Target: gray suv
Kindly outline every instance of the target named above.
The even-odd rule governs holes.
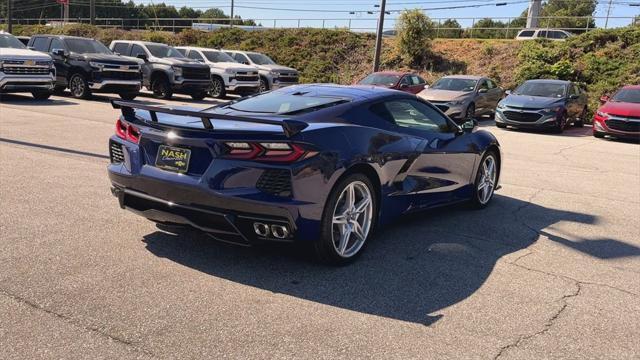
[[[200,63],[192,59],[187,58],[174,48],[165,44],[139,41],[114,40],[110,45],[111,50],[119,54],[139,58],[145,62],[142,66],[143,80],[143,85],[153,92],[156,97],[170,99],[174,93],[189,94],[195,101],[204,99],[211,84],[211,76],[209,66]]]
[[[425,86],[425,89],[416,95],[430,102],[455,121],[459,123],[469,120],[481,115],[494,115],[498,102],[504,97],[504,90],[500,87],[492,80],[484,77],[463,75],[456,75],[442,77],[431,86]]]

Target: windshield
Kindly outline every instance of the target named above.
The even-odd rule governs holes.
[[[154,44],[152,45],[146,45],[147,48],[152,55],[157,58],[186,58],[179,51],[172,47],[166,45]]]
[[[432,85],[432,89],[442,90],[455,91],[469,92],[474,90],[477,84],[477,80],[471,79],[449,78],[440,78],[436,83]]]
[[[11,35],[5,34],[0,34],[0,48],[6,48],[25,49],[26,47],[17,38]]]
[[[248,57],[250,58],[253,63],[260,65],[271,65],[276,64],[272,59],[267,56],[262,54],[252,53],[247,53]]]
[[[311,111],[335,105],[349,101],[349,99],[336,97],[313,96],[289,94],[283,94],[276,92],[272,92],[238,101],[222,107],[240,111],[270,114],[291,114]]]
[[[370,74],[359,82],[359,84],[366,85],[375,85],[394,86],[399,81],[401,77],[400,75],[382,74]]]
[[[224,62],[236,62],[234,59],[225,53],[216,51],[203,51],[203,53],[207,59],[211,62],[215,63]]]
[[[114,54],[107,47],[98,41],[91,39],[80,39],[68,38],[64,40],[69,50],[69,51],[81,54],[89,53],[110,54]]]
[[[566,85],[561,83],[535,82],[525,82],[514,91],[514,94],[519,95],[523,95],[543,97],[559,98],[563,97],[565,93],[565,89]]]
[[[640,103],[640,89],[621,89],[611,97],[610,101],[618,102],[635,103]]]

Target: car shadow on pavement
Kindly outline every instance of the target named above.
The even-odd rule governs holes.
[[[368,314],[428,325],[438,321],[443,315],[437,312],[471,296],[484,284],[500,258],[528,247],[536,241],[542,229],[559,222],[574,222],[586,225],[598,224],[594,215],[552,209],[509,197],[496,195],[493,204],[481,211],[473,211],[464,206],[455,206],[412,215],[380,232],[373,238],[364,254],[352,264],[342,267],[330,267],[313,263],[307,253],[294,246],[272,245],[246,248],[218,243],[198,232],[186,230],[176,233],[157,231],[144,236],[145,247],[153,254],[210,275],[238,283],[319,303]],[[587,238],[576,242],[561,238],[553,238],[555,242],[587,254],[607,259],[624,256],[637,256],[640,249],[613,239],[592,243]]]
[[[22,105],[31,106],[49,106],[72,105],[78,105],[78,102],[69,101],[61,99],[55,99],[37,100],[33,98],[30,94],[24,94],[20,95],[16,94],[2,94],[0,98],[0,104]]]

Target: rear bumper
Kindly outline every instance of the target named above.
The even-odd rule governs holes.
[[[54,89],[55,79],[53,75],[35,76],[19,76],[5,75],[0,78],[0,92],[20,92],[43,91],[49,91]]]
[[[319,237],[320,223],[325,199],[323,189],[309,185],[308,180],[317,183],[323,174],[301,171],[300,184],[293,180],[293,196],[281,196],[267,193],[255,187],[266,170],[246,162],[239,164],[223,159],[214,160],[201,174],[180,174],[162,170],[147,163],[156,156],[143,153],[137,145],[112,136],[109,148],[117,147],[117,152],[111,152],[112,163],[107,167],[113,193],[118,199],[121,207],[157,223],[188,225],[205,232],[218,240],[246,245],[267,241],[291,242],[301,240],[313,240]],[[273,236],[259,236],[254,229],[254,223],[285,226],[289,233],[284,239]],[[317,166],[300,165],[309,170]]]

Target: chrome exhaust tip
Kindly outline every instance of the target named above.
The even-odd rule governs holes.
[[[257,222],[253,224],[253,227],[256,234],[262,237],[265,237],[269,236],[270,232],[269,226],[266,224]]]
[[[288,237],[289,233],[289,232],[286,226],[280,225],[271,225],[271,232],[274,237],[278,239],[284,239]]]

